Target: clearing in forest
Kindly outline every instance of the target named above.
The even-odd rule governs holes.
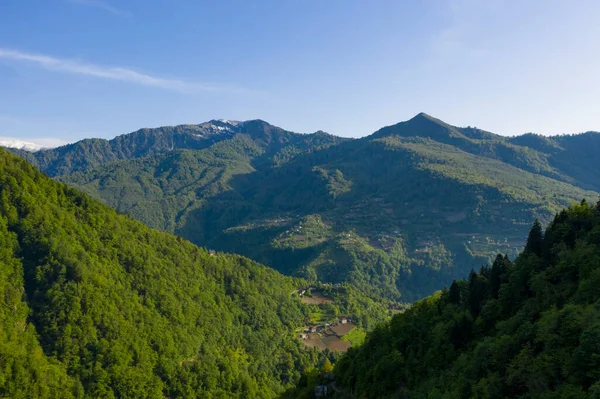
[[[306,303],[304,304],[318,305],[326,303],[333,303],[333,299],[323,296],[320,292],[316,291],[317,292],[312,292],[311,296],[304,295],[300,297],[301,302]]]

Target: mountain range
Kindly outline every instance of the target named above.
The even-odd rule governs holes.
[[[551,137],[528,135],[508,138],[473,128],[458,128],[423,114],[360,139],[345,139],[322,133],[296,134],[259,121],[213,121],[198,125],[146,129],[111,140],[90,140],[36,153],[11,149],[56,179],[45,176],[25,161],[0,149],[0,397],[41,397],[311,398],[327,389],[335,398],[526,397],[545,399],[600,397],[600,361],[598,310],[600,203],[589,205],[598,192],[596,151],[599,133]],[[153,229],[121,214],[69,185],[79,187],[123,212],[210,248],[199,248],[183,238]],[[349,350],[346,354],[310,346],[314,340],[338,339]],[[286,276],[240,255],[215,252],[214,248],[245,254],[295,277]],[[406,308],[397,303],[424,296],[443,286],[448,286]],[[328,323],[336,322],[345,335],[328,336]]]
[[[242,254],[284,273],[314,281],[335,283],[348,282],[364,291],[407,302],[429,294],[491,259],[499,252],[515,256],[522,247],[531,220],[537,218],[546,224],[563,207],[584,198],[596,199],[600,190],[600,169],[596,154],[600,152],[600,134],[595,132],[550,137],[528,134],[509,138],[472,127],[458,128],[422,113],[407,121],[389,126],[361,139],[340,138],[323,132],[297,134],[257,120],[243,122],[216,120],[196,125],[144,129],[109,140],[88,139],[62,147],[34,152],[13,150],[48,175],[85,192],[149,226],[177,234],[203,247]]]

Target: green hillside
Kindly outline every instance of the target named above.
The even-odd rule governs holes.
[[[530,219],[538,218],[547,223],[559,209],[583,198],[596,198],[600,185],[591,151],[578,151],[581,146],[592,148],[600,142],[600,135],[590,133],[580,146],[581,136],[548,137],[543,145],[534,140],[503,137],[474,128],[457,128],[422,113],[409,121],[381,129],[372,135],[358,140],[344,140],[321,132],[307,135],[288,132],[261,121],[237,122],[213,121],[200,125],[142,130],[99,145],[85,141],[69,146],[28,155],[43,171],[104,201],[108,205],[153,227],[175,233],[199,245],[246,256],[288,274],[316,281],[335,283],[349,282],[364,291],[408,302],[429,294],[491,259],[500,251],[515,256],[522,247]],[[194,141],[197,134],[202,137],[200,145]],[[102,147],[110,148],[103,156]]]
[[[290,293],[305,284],[239,256],[209,253],[180,238],[153,230],[114,211],[79,192],[45,177],[21,159],[0,150],[0,397],[21,398],[62,398],[77,397],[110,398],[272,398],[295,384],[305,368],[316,364],[324,358],[317,352],[304,349],[294,333],[308,318],[310,309]],[[373,302],[366,301],[364,306],[374,308]]]
[[[344,389],[335,396],[341,398],[506,398],[580,399],[600,397],[600,244],[600,202],[593,207],[583,202],[560,212],[543,234],[540,224],[536,222],[531,230],[523,253],[513,262],[499,254],[491,267],[483,267],[477,272],[472,271],[468,280],[455,281],[450,287],[414,304],[410,309],[368,335],[363,346],[351,349],[335,366],[336,385]]]
[[[498,160],[527,171],[549,177],[587,189],[600,191],[600,174],[597,167],[596,156],[597,152],[600,148],[600,132],[588,132],[584,134],[555,136],[549,137],[532,134],[528,134],[512,137],[505,137],[472,127],[463,128],[452,126],[427,114],[421,113],[411,120],[383,128],[372,136],[379,137],[393,135],[407,137],[425,137],[441,143],[451,145],[465,152],[475,155]]]

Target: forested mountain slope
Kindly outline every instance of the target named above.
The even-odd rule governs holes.
[[[377,137],[393,135],[407,137],[425,137],[441,143],[448,144],[474,155],[495,159],[527,171],[557,179],[585,189],[600,191],[600,163],[596,155],[600,149],[600,132],[588,132],[583,134],[552,136],[548,137],[531,133],[512,137],[505,137],[472,127],[463,128],[452,126],[438,119],[422,113],[411,120],[383,128],[372,136]]]
[[[362,347],[350,350],[336,365],[335,372],[338,384],[346,389],[336,397],[345,398],[508,398],[580,399],[600,397],[600,249],[600,202],[593,207],[584,202],[559,212],[543,234],[540,224],[536,222],[530,232],[525,249],[514,262],[499,254],[493,265],[471,273],[468,280],[454,282],[449,288],[416,303],[413,307],[367,336],[367,341]]]
[[[567,176],[567,181],[571,181],[578,186],[596,191],[600,191],[600,162],[597,155],[600,151],[600,133],[596,132],[586,132],[586,133],[575,135],[566,135],[551,137],[546,137],[539,135],[529,134],[513,137],[509,139],[510,143],[528,147],[544,155],[549,165],[556,170]]]
[[[23,398],[58,398],[81,397],[106,398],[196,398],[273,397],[296,383],[305,367],[314,364],[319,354],[302,349],[293,330],[302,324],[308,312],[303,305],[289,294],[303,283],[239,256],[209,253],[180,238],[153,230],[110,209],[76,190],[51,180],[20,159],[0,149],[0,397]]]
[[[288,132],[261,121],[236,122],[214,121],[199,125],[138,131],[104,143],[110,151],[85,141],[68,147],[28,155],[42,170],[102,200],[114,208],[152,226],[175,233],[203,246],[245,255],[288,274],[328,282],[349,282],[363,289],[406,302],[427,295],[456,278],[466,276],[471,268],[491,259],[499,250],[514,255],[521,249],[530,219],[538,218],[546,223],[561,208],[583,198],[596,198],[600,184],[591,151],[586,150],[575,156],[580,146],[591,147],[600,141],[599,134],[589,133],[586,144],[572,144],[583,136],[545,138],[545,146],[527,137],[524,142],[472,128],[457,128],[422,113],[408,121],[390,126],[362,139],[346,140],[322,133],[304,135]],[[194,138],[198,131],[202,131],[199,145]]]
[[[86,139],[73,144],[32,153],[21,150],[11,150],[25,158],[45,173],[53,177],[86,170],[116,161],[140,158],[168,153],[180,149],[199,150],[239,135],[250,136],[264,152],[273,153],[285,148],[288,154],[342,141],[345,140],[322,132],[306,135],[289,132],[259,120],[242,122],[222,120],[214,120],[197,125],[187,125],[171,126],[152,129],[145,128],[132,133],[119,136],[111,140],[97,139]]]

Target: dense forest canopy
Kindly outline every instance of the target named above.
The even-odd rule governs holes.
[[[557,211],[582,198],[595,199],[600,186],[596,155],[600,145],[600,133],[551,137],[530,135],[508,138],[474,128],[457,128],[423,113],[408,121],[381,129],[370,136],[353,141],[324,133],[296,134],[260,121],[212,121],[201,124],[140,130],[108,141],[94,139],[32,154],[19,152],[44,172],[99,199],[114,208],[149,225],[181,236],[199,245],[246,256],[287,274],[315,281],[350,284],[393,300],[408,302],[430,294],[456,278],[465,278],[472,267],[491,261],[498,251],[514,257],[522,248],[529,223],[536,217],[546,224]]]
[[[448,288],[418,302],[403,314],[396,315],[389,324],[383,325],[370,334],[362,347],[353,349],[335,366],[337,384],[344,387],[344,392],[336,395],[342,398],[503,398],[508,397],[537,399],[600,398],[600,245],[600,203],[591,205],[584,201],[558,213],[544,232],[540,223],[536,221],[530,231],[524,251],[513,261],[499,254],[492,265],[471,272],[467,280],[455,281]]]
[[[105,398],[271,398],[296,384],[304,370],[323,361],[323,354],[304,349],[294,334],[295,328],[303,324],[308,309],[290,294],[305,283],[278,273],[240,256],[209,253],[180,238],[153,230],[110,209],[76,190],[51,180],[20,159],[0,149],[0,397],[23,398],[59,398],[82,397]]]

